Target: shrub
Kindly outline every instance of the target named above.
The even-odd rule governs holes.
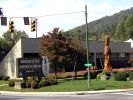
[[[15,83],[15,80],[10,80],[8,85],[11,87],[14,87]]]
[[[129,79],[132,80],[133,80],[133,71],[131,71],[127,74],[129,74]]]
[[[117,74],[117,71],[115,71],[111,73],[116,74]]]
[[[52,85],[57,85],[57,80],[55,79],[51,79],[50,81],[49,79],[49,83]]]
[[[45,79],[41,80],[39,84],[41,85],[39,86],[44,86],[45,80],[43,80]]]
[[[29,77],[27,81],[26,82],[26,86],[27,88],[31,88],[31,87],[30,83],[32,82],[34,78],[33,77]]]
[[[27,82],[22,82],[21,84],[21,88],[27,88],[26,83]]]
[[[39,88],[39,85],[37,81],[36,80],[32,80],[30,83],[30,87],[33,88]]]
[[[0,80],[2,80],[4,76],[0,76]]]
[[[41,85],[39,86],[50,86],[51,85],[49,81],[46,79],[42,79],[44,80],[41,80],[39,84]]]
[[[97,72],[90,72],[90,79],[95,79],[97,76]],[[88,73],[85,73],[84,75],[84,79],[88,79]]]
[[[101,79],[101,77],[102,73],[98,73],[97,75],[97,79]]]
[[[3,79],[4,80],[6,81],[10,79],[10,77],[8,76],[4,76]]]
[[[102,75],[111,76],[110,72],[104,72],[103,70]]]
[[[56,85],[57,83],[56,77],[54,76],[48,76],[47,81],[48,81],[50,85]]]
[[[126,81],[127,75],[127,73],[123,72],[117,72],[114,76],[114,80],[119,81]]]

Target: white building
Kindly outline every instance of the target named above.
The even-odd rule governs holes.
[[[17,78],[18,76],[18,69],[17,58],[21,58],[29,56],[27,57],[36,57],[40,55],[38,54],[39,52],[40,38],[35,39],[33,38],[21,38],[9,52],[4,58],[1,62],[0,65],[0,70],[1,68],[0,73],[0,75],[3,76],[10,76],[10,78]]]

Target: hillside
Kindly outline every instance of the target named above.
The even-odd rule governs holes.
[[[125,10],[123,10],[111,16],[106,16],[100,19],[93,21],[89,23],[88,22],[88,27],[89,33],[91,38],[94,39],[98,38],[100,39],[103,38],[98,36],[101,36],[103,34],[107,34],[111,35],[112,38],[115,33],[116,29],[116,28],[119,22],[120,22],[126,19],[129,15],[133,15],[133,6],[132,8]],[[76,27],[75,28],[70,30],[64,33],[69,34],[69,37],[74,38],[86,39],[85,38],[86,28],[85,23],[84,25]]]

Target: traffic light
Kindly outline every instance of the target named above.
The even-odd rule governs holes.
[[[9,23],[9,30],[7,30],[11,33],[15,32],[14,31],[14,24],[13,26],[14,22],[10,20]]]
[[[36,24],[35,20],[31,20],[31,32],[34,32],[35,30]]]

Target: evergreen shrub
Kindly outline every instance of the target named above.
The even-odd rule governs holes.
[[[117,72],[114,76],[114,80],[119,81],[126,81],[127,77],[128,76],[126,72]]]

